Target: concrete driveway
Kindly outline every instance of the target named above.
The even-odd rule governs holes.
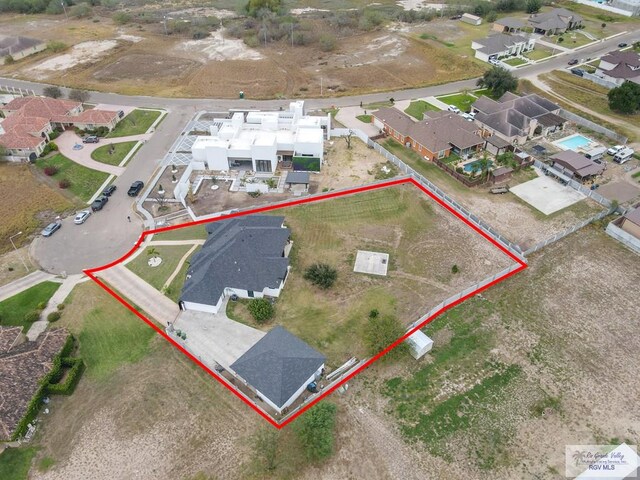
[[[104,265],[119,258],[133,247],[143,230],[143,221],[135,212],[135,199],[127,196],[127,190],[133,181],[142,180],[146,185],[179,132],[195,113],[192,107],[169,113],[153,135],[129,162],[121,175],[113,182],[117,189],[103,209],[91,215],[84,225],[73,225],[73,214],[62,220],[62,228],[49,238],[37,237],[31,245],[30,254],[41,266],[47,272],[58,274],[65,272],[69,274],[79,273],[88,268]],[[131,216],[131,222],[127,221],[127,216]],[[88,205],[79,209],[89,208]]]
[[[226,315],[226,299],[218,314],[190,311],[181,312],[174,325],[175,329],[179,329],[187,333],[187,339],[181,342],[191,353],[212,369],[215,368],[215,362],[227,368],[239,358],[267,333],[229,319]]]
[[[92,169],[118,176],[123,173],[125,169],[121,167],[100,162],[93,160],[91,156],[92,152],[102,146],[111,143],[119,143],[119,141],[128,141],[126,140],[120,140],[117,142],[108,142],[101,138],[99,143],[92,143],[84,144],[81,138],[72,130],[66,130],[57,138],[54,141],[58,147],[60,153],[76,163]],[[76,145],[80,145],[83,147],[77,150],[73,148]]]

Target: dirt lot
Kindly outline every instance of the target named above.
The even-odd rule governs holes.
[[[22,277],[36,269],[36,267],[29,257],[29,246],[24,247],[17,250],[18,251],[11,250],[0,256],[0,286],[7,284]],[[25,270],[25,264],[27,268]]]

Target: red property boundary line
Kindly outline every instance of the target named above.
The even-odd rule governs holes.
[[[206,372],[218,381],[276,428],[281,429],[307,410],[399,345],[415,332],[431,322],[438,316],[469,298],[495,285],[527,268],[527,264],[521,259],[474,224],[464,217],[452,207],[436,196],[413,178],[403,178],[373,185],[369,185],[348,190],[294,200],[289,202],[223,215],[212,219],[205,219],[167,227],[144,231],[132,249],[120,258],[106,265],[84,270],[84,273],[125,307],[149,326]],[[122,262],[132,255],[140,246],[147,235],[159,233],[241,216],[269,211],[359,193],[395,186],[405,184],[412,184],[456,217],[518,264],[518,268],[495,279],[491,282],[467,294],[455,301],[441,308],[376,355],[372,357],[359,367],[330,388],[322,392],[319,396],[292,415],[279,423],[269,416],[219,374],[208,367],[160,328],[152,321],[139,312],[117,293],[97,277],[96,273],[110,268]]]

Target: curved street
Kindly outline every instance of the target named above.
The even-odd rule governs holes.
[[[147,183],[185,124],[200,110],[225,111],[231,108],[275,109],[287,105],[290,100],[214,99],[164,98],[141,96],[128,96],[110,93],[91,92],[91,102],[115,105],[128,105],[138,107],[160,107],[167,110],[168,114],[151,137],[130,161],[122,173],[114,182],[118,189],[102,210],[91,215],[84,225],[73,225],[73,216],[64,219],[62,228],[50,238],[37,237],[31,247],[31,254],[45,271],[56,274],[64,272],[68,274],[80,273],[85,269],[102,265],[119,258],[132,248],[143,229],[143,221],[135,212],[133,199],[125,194],[132,181],[141,180]],[[477,79],[470,79],[436,86],[344,97],[307,99],[306,103],[310,109],[349,106],[384,101],[392,97],[397,100],[406,100],[441,95],[475,87]],[[566,68],[568,59],[575,58],[597,57],[612,50],[621,42],[632,43],[640,39],[640,32],[629,32],[574,52],[564,53],[553,59],[515,70],[514,74],[520,78],[534,78],[538,75],[559,68]],[[40,95],[46,85],[27,81],[4,78],[0,78],[0,85],[33,90]],[[131,216],[131,223],[126,219]]]

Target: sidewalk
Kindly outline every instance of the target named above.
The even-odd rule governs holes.
[[[62,281],[54,275],[38,270],[15,281],[1,287],[0,288],[0,302],[45,281]]]
[[[378,134],[380,129],[372,123],[365,123],[356,118],[359,115],[364,115],[366,111],[358,106],[353,106],[351,107],[346,107],[340,108],[336,117],[336,120],[341,123],[347,128],[352,129],[359,129],[369,136],[374,136]],[[366,113],[371,114],[373,110],[367,110]]]

